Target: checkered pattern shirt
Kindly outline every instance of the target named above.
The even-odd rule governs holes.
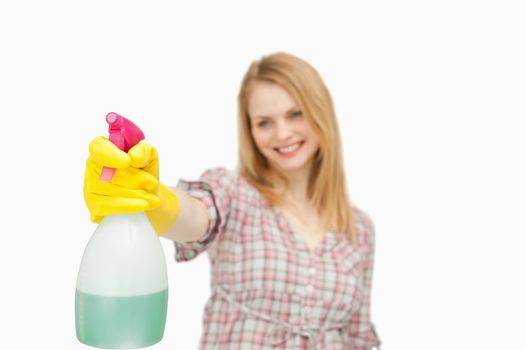
[[[211,294],[204,308],[203,329],[199,350],[262,350],[289,349],[366,350],[379,347],[380,341],[370,320],[370,297],[374,256],[374,226],[367,214],[353,206],[352,210],[358,226],[357,241],[353,245],[346,239],[337,242],[335,232],[327,232],[321,242],[312,251],[306,244],[303,238],[292,230],[281,211],[268,203],[260,193],[244,179],[233,171],[220,167],[209,169],[203,173],[198,181],[180,180],[177,186],[192,196],[201,200],[207,208],[210,219],[206,234],[199,240],[185,243],[175,242],[175,257],[178,262],[191,260],[203,252],[207,251],[211,264]]]

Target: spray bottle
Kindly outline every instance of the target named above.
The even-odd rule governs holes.
[[[150,346],[160,341],[163,337],[167,312],[168,298],[168,284],[166,262],[161,244],[145,212],[104,216],[88,243],[81,262],[76,288],[75,309],[76,333],[80,342],[92,346],[110,349],[128,349]],[[105,117],[109,125],[110,140],[118,147],[126,152],[137,143],[144,139],[144,135],[140,129],[130,121],[112,111]],[[100,181],[111,181],[115,170],[110,168],[103,168]]]

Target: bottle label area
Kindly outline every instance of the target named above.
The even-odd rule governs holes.
[[[75,302],[76,330],[78,339],[83,343],[91,346],[114,349],[127,349],[145,347],[156,343],[162,339],[164,331],[167,312],[168,298],[168,288],[158,292],[144,295],[120,297],[96,295],[82,292],[77,289]]]

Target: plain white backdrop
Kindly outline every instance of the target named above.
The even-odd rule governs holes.
[[[346,171],[351,201],[370,215],[376,226],[376,260],[372,296],[372,317],[386,350],[499,349],[525,349],[524,267],[525,151],[525,13],[520,1],[264,1],[162,1],[65,1],[1,2],[0,7],[0,81],[2,230],[0,236],[0,349],[90,349],[75,340],[74,301],[76,278],[84,249],[96,226],[90,222],[82,194],[84,164],[92,137],[107,134],[106,113],[113,110],[135,121],[160,153],[161,181],[174,186],[179,178],[194,179],[211,166],[237,166],[236,96],[242,76],[250,63],[265,54],[282,50],[303,57],[317,69],[332,92],[343,138]],[[168,264],[170,288],[169,312],[164,339],[151,349],[198,349],[203,307],[209,292],[209,267],[206,253],[187,263],[175,264],[173,244],[162,239]]]

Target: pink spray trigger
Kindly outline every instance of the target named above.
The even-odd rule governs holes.
[[[125,152],[127,152],[135,145],[145,138],[142,131],[133,123],[131,121],[116,113],[111,112],[106,115],[106,120],[109,125],[109,140],[113,143],[120,149]],[[108,182],[112,181],[115,170],[114,168],[103,167],[99,181]]]

